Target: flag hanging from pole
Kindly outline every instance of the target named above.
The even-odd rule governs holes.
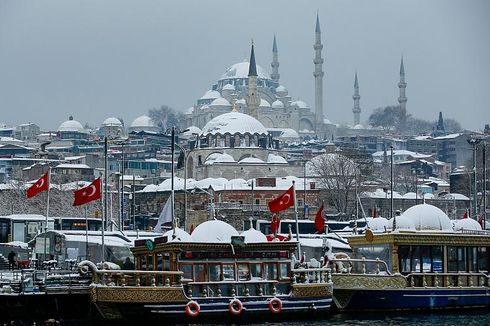
[[[102,192],[101,190],[102,186],[101,179],[97,178],[88,186],[75,191],[74,192],[74,201],[73,206],[78,206],[83,205],[94,200],[97,200],[101,198]]]
[[[268,201],[268,206],[271,212],[274,213],[287,209],[292,206],[294,205],[294,188],[292,185],[287,191],[277,198],[269,202]]]
[[[171,205],[172,197],[170,196],[167,200],[159,216],[159,217],[158,221],[153,231],[159,233],[163,232],[162,227],[165,223],[169,223],[172,222],[172,214]]]
[[[317,213],[316,212],[315,223],[315,228],[317,233],[321,233],[320,234],[325,232],[325,220],[323,214],[324,208],[324,204],[322,201],[322,203]]]
[[[276,235],[279,229],[280,223],[280,218],[275,214],[273,214],[271,221],[271,226],[270,224],[271,229],[271,233],[275,235]]]
[[[27,198],[31,198],[44,191],[47,191],[49,187],[49,171],[48,171],[31,186],[27,189],[26,194]]]
[[[463,216],[463,220],[464,219],[468,218],[468,212],[466,209]]]

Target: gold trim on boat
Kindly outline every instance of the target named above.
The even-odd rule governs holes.
[[[170,302],[184,302],[189,301],[182,292],[182,288],[162,287],[91,287],[91,298],[93,302],[111,302],[134,303],[147,303]]]
[[[332,285],[322,284],[314,285],[316,284],[296,284],[292,286],[291,293],[291,297],[295,298],[308,297],[328,297],[332,296]]]
[[[407,281],[403,276],[399,275],[364,275],[342,274],[332,274],[332,281],[336,289],[396,289],[407,288]]]

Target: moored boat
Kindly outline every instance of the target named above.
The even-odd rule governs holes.
[[[332,259],[330,263],[334,270],[332,276],[334,287],[334,300],[336,308],[343,311],[370,310],[437,309],[490,307],[489,267],[490,261],[490,233],[481,230],[476,221],[470,219],[460,220],[453,226],[446,214],[434,206],[423,204],[410,208],[403,214],[390,221],[390,225],[383,226],[384,231],[379,232],[369,229],[362,235],[349,236],[348,240],[353,252],[352,257],[340,257]]]
[[[294,254],[297,249],[297,241],[278,241],[268,242],[265,236],[258,231],[251,229],[239,236],[237,231],[224,222],[214,220],[203,223],[196,228],[191,236],[181,229],[174,229],[153,240],[137,241],[133,250],[136,265],[134,270],[99,270],[91,266],[94,277],[91,293],[92,299],[104,318],[132,320],[149,319],[161,319],[167,321],[183,321],[194,322],[223,320],[227,321],[262,320],[319,316],[326,316],[330,311],[332,288],[329,271],[325,268],[294,268]]]

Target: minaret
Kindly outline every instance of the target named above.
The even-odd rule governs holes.
[[[253,117],[257,119],[258,118],[257,114],[257,110],[260,104],[260,98],[257,91],[257,71],[256,67],[253,41],[252,43],[251,52],[249,65],[248,82],[248,94],[246,99],[246,103],[249,111],[249,114]]]
[[[354,106],[353,110],[354,118],[354,126],[360,124],[360,117],[361,109],[359,105],[360,96],[359,93],[359,85],[358,83],[357,70],[355,74],[354,89],[354,96],[353,94]]]
[[[402,112],[406,112],[406,104],[407,100],[405,91],[407,84],[405,81],[405,72],[404,70],[403,55],[401,59],[400,72],[400,82],[398,83],[399,91],[399,96],[398,101]]]
[[[271,78],[272,80],[279,84],[279,80],[280,76],[278,68],[279,68],[278,55],[278,51],[276,41],[276,36],[274,35],[273,43],[272,56],[272,61],[271,65],[272,69]]]
[[[315,70],[313,74],[315,78],[315,111],[316,129],[318,130],[323,123],[323,79],[324,73],[322,70],[322,65],[324,61],[322,57],[321,58],[321,53],[323,46],[321,42],[321,32],[320,28],[319,17],[317,13],[315,36],[315,43],[313,47],[315,51],[315,57],[313,61],[315,66]]]

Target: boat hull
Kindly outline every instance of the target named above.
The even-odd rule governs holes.
[[[334,289],[333,299],[335,303],[335,308],[342,311],[355,311],[366,310],[370,311],[385,310],[411,310],[415,309],[422,310],[448,309],[465,308],[472,308],[490,306],[490,290],[487,288],[433,288],[419,289],[405,288],[403,289]]]

